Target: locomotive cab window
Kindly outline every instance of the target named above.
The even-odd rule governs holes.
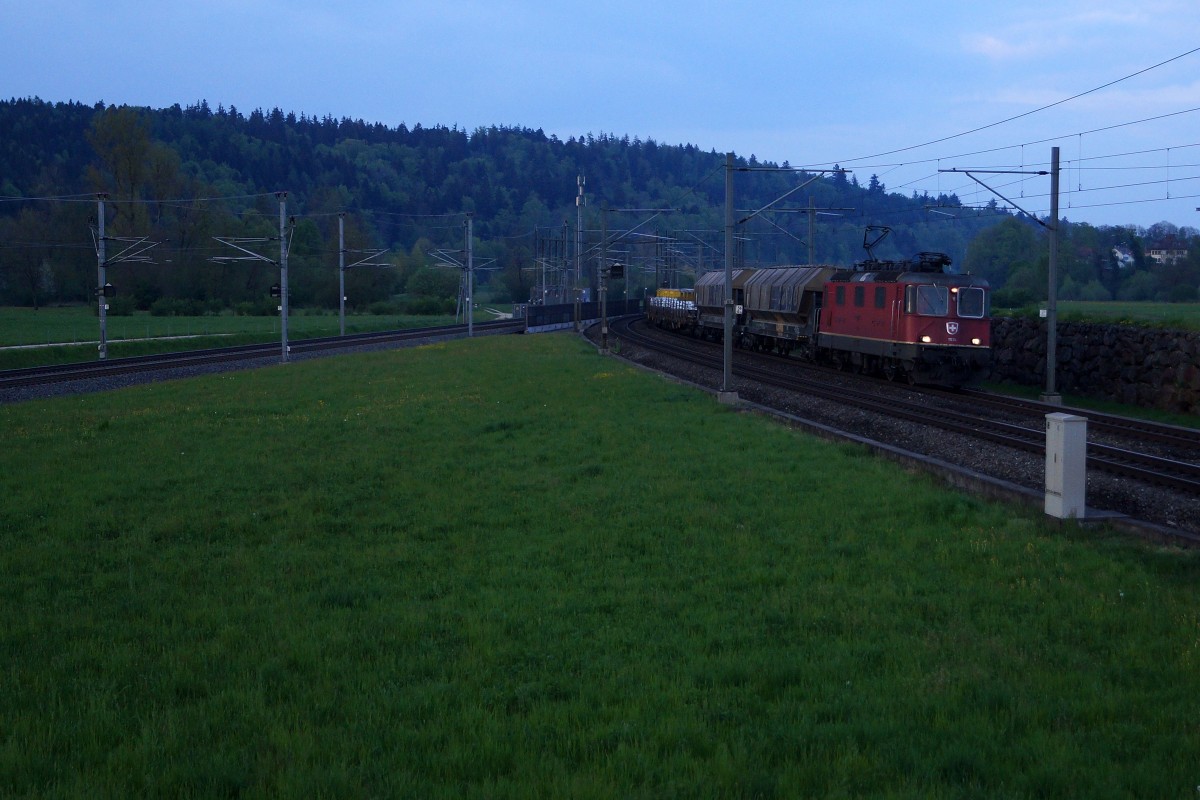
[[[984,289],[977,287],[964,287],[959,289],[957,293],[958,301],[958,316],[965,318],[983,318],[986,314],[986,298]]]
[[[910,285],[906,287],[905,298],[905,309],[906,313],[928,316],[946,316],[948,311],[948,302],[949,292],[945,286],[924,285]]]
[[[865,303],[865,288],[862,286],[854,286],[854,305],[857,307],[862,307]]]

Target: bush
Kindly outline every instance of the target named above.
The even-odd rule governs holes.
[[[150,310],[151,316],[201,316],[206,312],[205,304],[201,301],[177,298],[160,298],[151,304]]]
[[[135,284],[132,290],[133,300],[138,310],[149,310],[155,301],[160,298],[161,293],[155,285],[149,282],[140,282]]]
[[[119,295],[108,299],[108,306],[107,315],[112,316],[132,316],[137,307],[137,303],[134,297]]]
[[[1079,294],[1079,299],[1085,301],[1109,301],[1113,300],[1111,292],[1098,281],[1093,279],[1081,288]]]
[[[996,308],[1005,308],[1016,309],[1031,305],[1036,299],[1030,290],[1016,288],[1007,288],[994,291],[992,295],[992,305]]]
[[[1157,279],[1149,272],[1139,271],[1126,280],[1118,292],[1117,299],[1127,301],[1144,301],[1153,300],[1160,287]]]
[[[400,304],[394,301],[378,301],[371,303],[368,307],[368,313],[381,316],[390,315],[397,315],[402,313]]]
[[[442,268],[425,267],[419,270],[408,279],[406,286],[407,292],[412,295],[440,299],[455,298],[459,292],[461,277],[459,271]]]
[[[428,296],[411,298],[404,302],[403,313],[418,315],[435,315],[451,313],[455,310],[456,300],[445,300]]]
[[[1171,287],[1167,293],[1167,301],[1175,303],[1195,302],[1198,296],[1197,287],[1187,284],[1177,284]]]
[[[278,301],[273,298],[264,298],[256,300],[240,302],[235,306],[234,311],[235,315],[240,316],[273,316],[278,314]]]

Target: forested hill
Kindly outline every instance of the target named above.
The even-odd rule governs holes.
[[[690,145],[661,145],[653,141],[590,133],[563,141],[535,129],[490,127],[469,132],[456,128],[373,124],[358,120],[297,116],[277,110],[243,113],[202,103],[184,108],[135,109],[151,139],[175,152],[181,171],[215,196],[236,196],[286,190],[296,213],[320,213],[333,208],[419,216],[473,211],[480,236],[513,236],[539,226],[558,226],[566,213],[573,219],[577,176],[586,176],[589,207],[661,207],[674,204],[698,214],[720,213],[724,190],[720,171],[725,156]],[[131,109],[25,99],[0,102],[0,130],[6,131],[0,161],[4,196],[95,191],[86,174],[90,165],[103,165],[87,136],[99,117]],[[817,206],[855,209],[842,215],[845,224],[860,231],[849,252],[818,252],[824,260],[860,258],[861,227],[867,223],[894,225],[897,243],[909,239],[914,249],[933,249],[937,242],[917,241],[915,228],[928,221],[924,208],[934,203],[957,205],[957,198],[906,197],[888,193],[872,175],[821,181],[797,196],[802,205],[811,194]],[[738,178],[737,203],[757,207],[799,182],[794,174],[758,174]],[[147,200],[156,188],[149,176],[137,193]],[[965,239],[951,234],[950,243]]]
[[[287,212],[298,219],[292,244],[297,272],[294,290],[297,303],[329,304],[336,292],[326,277],[336,262],[338,212],[346,212],[347,248],[389,248],[389,257],[400,269],[386,277],[358,277],[357,301],[392,295],[437,248],[462,248],[464,212],[473,213],[477,257],[494,263],[493,280],[507,285],[515,299],[526,299],[539,255],[533,231],[561,236],[566,222],[574,229],[577,176],[585,176],[587,242],[599,241],[600,209],[677,209],[647,222],[648,212],[611,212],[608,222],[611,232],[634,227],[679,245],[682,275],[720,263],[724,198],[723,153],[623,136],[589,133],[564,140],[532,128],[492,127],[474,130],[398,125],[258,110],[247,113],[206,104],[153,109],[15,99],[0,102],[0,219],[8,253],[0,277],[0,301],[75,300],[89,298],[96,273],[87,219],[97,214],[90,193],[109,194],[109,234],[154,238],[159,267],[139,270],[131,281],[144,287],[144,297],[172,293],[232,303],[261,292],[262,279],[241,279],[207,267],[215,236],[266,235],[278,226],[277,191],[287,191]],[[928,250],[946,251],[961,266],[972,238],[1009,216],[994,208],[962,209],[956,197],[890,193],[876,177],[838,174],[819,178],[780,206],[839,210],[817,217],[814,252],[818,262],[847,264],[862,258],[863,228],[874,223],[894,229],[875,255],[888,259]],[[804,263],[808,256],[808,214],[771,212],[738,229],[738,258],[745,264]],[[811,176],[793,171],[772,171],[752,157],[739,159],[735,195],[739,213],[768,204]],[[78,202],[16,200],[11,198],[57,198],[81,194]]]

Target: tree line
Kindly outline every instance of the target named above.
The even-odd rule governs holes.
[[[458,289],[458,274],[433,260],[462,260],[465,214],[473,215],[476,260],[489,265],[478,280],[499,299],[526,300],[537,277],[539,235],[574,227],[578,175],[586,177],[585,244],[594,251],[599,240],[601,209],[670,209],[639,230],[681,245],[682,282],[721,264],[725,156],[690,144],[673,145],[603,133],[561,139],[534,128],[490,126],[469,132],[455,127],[397,126],[256,109],[248,114],[204,102],[161,109],[25,99],[0,100],[0,197],[0,304],[91,301],[96,284],[96,193],[105,193],[106,235],[160,242],[150,253],[153,263],[116,264],[109,271],[121,308],[271,311],[269,288],[278,278],[266,262],[214,261],[213,256],[234,255],[213,237],[273,238],[279,235],[277,191],[287,191],[290,287],[293,306],[337,306],[338,218],[343,213],[346,250],[386,249],[387,268],[350,269],[345,278],[351,308],[402,302],[421,309],[445,308]],[[807,217],[800,208],[839,209],[820,215],[813,244],[818,263],[848,264],[861,258],[864,226],[883,224],[894,229],[875,256],[894,259],[929,249],[947,252],[957,264],[986,272],[996,283],[1017,291],[1037,269],[1037,233],[995,206],[967,209],[956,196],[890,193],[878,178],[837,172],[820,177],[780,207],[738,228],[738,263],[761,265],[808,262]],[[736,201],[739,209],[760,209],[813,175],[750,157],[737,158]],[[1077,286],[1090,286],[1094,277],[1117,296],[1127,275],[1087,275],[1082,268],[1066,273]],[[609,230],[645,224],[645,214],[613,212]],[[266,257],[278,257],[278,241],[261,246]],[[979,239],[1003,222],[1002,231],[1026,231]],[[640,287],[655,279],[642,274]]]
[[[1057,297],[1062,300],[1192,302],[1200,300],[1200,230],[1163,221],[1146,228],[1138,226],[1097,226],[1062,221],[1057,264]],[[993,287],[993,304],[1018,308],[1047,299],[1049,264],[1048,230],[1026,219],[1010,218],[980,233],[970,245],[963,268],[987,278]],[[1164,250],[1168,255],[1155,260],[1150,251]]]

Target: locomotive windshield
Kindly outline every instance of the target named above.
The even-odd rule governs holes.
[[[965,318],[981,318],[985,315],[986,307],[984,289],[977,287],[963,287],[958,290],[958,316]]]
[[[906,312],[927,316],[946,316],[948,312],[948,301],[949,293],[947,287],[924,284],[926,285],[911,285],[906,288]]]

